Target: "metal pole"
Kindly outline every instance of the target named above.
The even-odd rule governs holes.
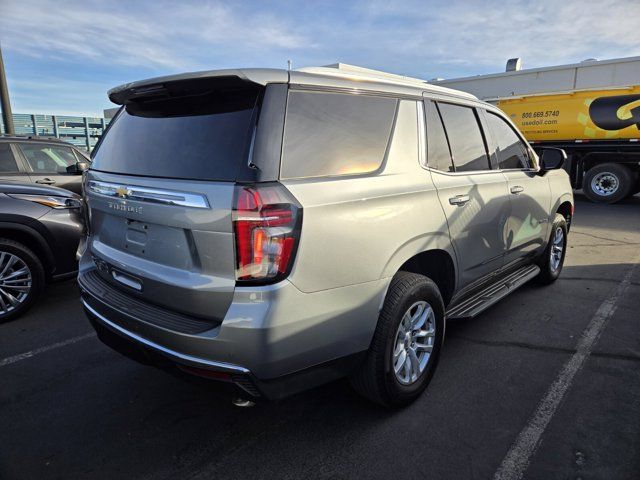
[[[2,56],[1,45],[0,47],[0,104],[2,111],[2,115],[5,133],[10,135],[15,134],[15,130],[13,120],[5,72]]]
[[[53,114],[52,119],[54,136],[57,138],[59,138],[59,133],[57,120],[57,116]]]
[[[87,151],[90,152],[91,150],[91,141],[89,129],[89,125],[88,118],[83,116],[84,120],[84,126],[86,139],[86,143]]]
[[[38,136],[38,128],[36,116],[37,115],[33,114],[31,116],[33,132],[34,136]]]

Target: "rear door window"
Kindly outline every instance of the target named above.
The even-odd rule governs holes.
[[[78,162],[71,148],[67,147],[34,143],[32,144],[20,144],[19,146],[31,169],[35,173],[55,173],[62,174],[67,173],[67,167],[73,165]]]
[[[477,116],[473,108],[464,106],[445,103],[438,103],[438,107],[442,117],[454,162],[456,172],[464,172],[490,170],[490,164]]]
[[[234,181],[240,168],[247,165],[250,141],[255,121],[254,112],[259,94],[257,89],[227,91],[212,90],[192,95],[128,105],[113,121],[94,154],[92,169],[108,172],[155,177],[228,181]]]
[[[442,122],[435,103],[431,101],[426,101],[427,154],[427,162],[430,167],[445,172],[453,172],[454,170],[447,139]]]
[[[281,178],[287,179],[326,176],[363,174],[375,171],[380,167],[384,159],[394,119],[397,103],[394,98],[321,92],[290,91],[288,99],[281,171]]]
[[[487,112],[486,118],[494,140],[498,147],[498,160],[500,169],[526,169],[531,167],[526,147],[510,125],[504,119],[493,113]]]
[[[13,153],[11,147],[9,143],[0,143],[0,173],[18,173],[18,167]]]

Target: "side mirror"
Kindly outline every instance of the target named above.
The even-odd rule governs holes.
[[[89,166],[88,162],[78,162],[76,163],[71,165],[66,168],[67,173],[72,174],[81,175],[84,171],[88,170]]]
[[[562,148],[548,147],[540,147],[537,152],[540,157],[540,173],[543,174],[548,171],[562,168],[567,157],[566,153]]]

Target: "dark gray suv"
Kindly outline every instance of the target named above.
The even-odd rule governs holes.
[[[0,183],[0,322],[8,321],[22,314],[33,305],[47,282],[72,278],[77,270],[76,253],[84,228],[81,197],[67,190],[54,187],[15,183]]]
[[[60,187],[81,194],[82,173],[88,166],[90,162],[88,155],[70,144],[56,138],[1,135],[0,140],[0,182],[14,182],[33,183]]]

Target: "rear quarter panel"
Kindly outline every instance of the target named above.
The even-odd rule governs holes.
[[[302,234],[295,264],[289,280],[298,288],[307,293],[377,280],[393,276],[402,264],[417,253],[432,249],[444,249],[453,257],[446,220],[429,173],[419,165],[416,101],[402,101],[399,107],[397,120],[382,170],[369,176],[333,177],[282,181],[304,207]]]

